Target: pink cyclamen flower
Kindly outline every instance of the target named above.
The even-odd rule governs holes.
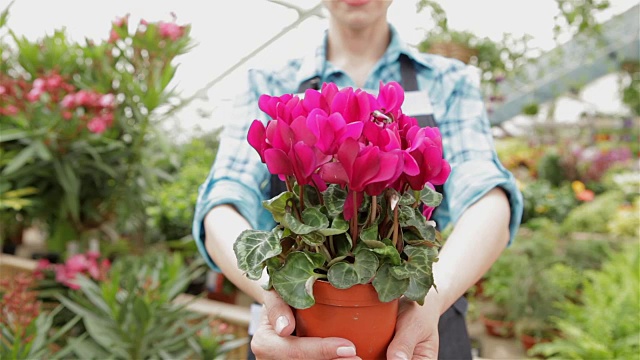
[[[404,101],[404,91],[400,84],[396,82],[390,82],[385,84],[380,80],[379,88],[379,92],[377,97],[377,101],[383,113],[397,114],[399,112]]]
[[[168,38],[174,41],[180,38],[184,35],[184,27],[180,26],[175,23],[171,22],[162,22],[162,21],[158,23],[159,31],[160,35],[165,38]]]

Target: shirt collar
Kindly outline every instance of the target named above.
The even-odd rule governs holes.
[[[319,77],[328,76],[325,72],[328,68],[326,58],[326,53],[328,30],[325,30],[319,46],[306,54],[302,59],[301,65],[296,74],[296,85],[301,83],[317,76]],[[401,39],[396,29],[393,25],[389,24],[391,35],[391,40],[389,45],[383,56],[391,63],[396,61],[401,54],[405,54],[413,61],[427,68],[433,68],[433,65],[428,57],[423,56],[417,49],[411,47]]]

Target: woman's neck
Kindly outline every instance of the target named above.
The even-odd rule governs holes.
[[[339,26],[332,22],[329,27],[327,50],[327,60],[331,62],[336,66],[344,71],[355,83],[357,87],[363,87],[369,74],[375,65],[385,52],[389,44],[391,35],[388,23],[384,22],[378,26],[373,26],[362,29],[355,29]]]

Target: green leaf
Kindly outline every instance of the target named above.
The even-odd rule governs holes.
[[[344,205],[347,195],[346,191],[336,184],[331,184],[323,194],[324,204],[328,211],[330,217],[334,217],[342,213],[343,213]]]
[[[329,221],[326,215],[322,213],[319,207],[310,207],[305,209],[302,213],[302,219],[304,223],[317,229],[324,229],[329,227]]]
[[[437,207],[441,203],[443,196],[439,193],[433,189],[432,189],[428,186],[426,186],[421,190],[420,195],[420,200],[426,205],[430,207]]]
[[[136,297],[133,303],[133,309],[134,315],[136,319],[140,326],[144,328],[149,320],[150,320],[152,315],[146,303],[140,298]]]
[[[44,144],[41,140],[37,140],[32,144],[36,147],[36,152],[39,158],[44,161],[48,161],[51,160],[52,156],[51,152],[49,150]]]
[[[294,233],[300,235],[308,234],[315,231],[328,228],[329,224],[328,218],[317,208],[306,208],[302,214],[302,222],[297,219],[296,217],[288,213],[285,214],[283,219],[282,224],[288,228]]]
[[[14,172],[19,169],[26,164],[34,159],[37,151],[36,147],[33,143],[20,151],[7,165],[2,172],[3,175],[8,175]]]
[[[379,300],[383,302],[388,302],[398,298],[404,294],[409,285],[409,279],[398,279],[391,274],[391,264],[385,263],[380,268],[372,283],[378,294]]]
[[[254,280],[258,280],[261,276],[265,263],[268,259],[279,255],[282,251],[279,239],[274,232],[270,232],[253,230],[245,230],[239,236],[233,246],[237,259],[239,269],[245,272],[248,278]]]
[[[395,246],[391,245],[386,245],[382,248],[373,248],[370,250],[379,255],[381,262],[388,262],[394,265],[401,265],[402,261],[399,253]]]
[[[27,132],[16,129],[3,129],[0,133],[0,143],[8,141],[16,140],[28,137],[28,133]]]
[[[375,224],[374,225],[364,229],[361,232],[359,238],[364,241],[365,240],[378,240],[378,226],[379,225]]]
[[[323,244],[326,238],[325,236],[318,232],[315,231],[308,234],[299,235],[305,243],[310,245],[313,246],[318,246]]]
[[[94,317],[83,319],[84,324],[91,338],[103,348],[115,355],[125,357],[128,355],[121,346],[123,340],[119,335],[117,330],[112,328],[111,324],[101,319]],[[140,336],[141,334],[136,335]]]
[[[404,205],[401,205],[399,208],[398,220],[401,225],[402,226],[415,218],[416,214],[413,207]]]
[[[284,192],[270,199],[262,202],[263,207],[272,213],[273,217],[276,222],[281,222],[283,217],[287,213],[286,208],[288,201],[295,196],[292,192]]]
[[[408,191],[404,193],[403,193],[399,201],[399,205],[402,205],[409,206],[414,204],[416,200],[412,193]]]
[[[434,226],[428,223],[425,218],[422,214],[419,209],[415,208],[414,211],[414,216],[405,222],[400,222],[403,229],[403,233],[409,230],[420,236],[419,242],[427,241],[435,243],[436,238],[436,234]]]
[[[315,302],[313,295],[313,285],[315,281],[320,275],[314,272],[323,265],[325,260],[324,256],[318,253],[302,252],[291,252],[287,257],[285,264],[282,268],[270,274],[271,276],[272,285],[285,302],[297,309],[305,309],[311,307]]]
[[[56,176],[60,184],[63,188],[65,192],[64,201],[67,210],[73,219],[78,220],[80,211],[80,202],[79,198],[80,188],[80,182],[71,165],[68,161],[64,161],[54,160],[53,164]]]
[[[353,246],[351,237],[349,233],[345,231],[345,233],[334,236],[333,239],[335,249],[338,256],[343,256],[347,255],[351,253],[352,246]]]
[[[422,305],[424,304],[424,299],[430,289],[434,284],[434,280],[432,270],[432,264],[437,261],[437,257],[438,253],[435,247],[423,246],[409,246],[405,247],[404,251],[408,258],[407,262],[403,265],[409,275],[409,285],[407,289],[404,293],[404,296],[411,300],[415,301]]]
[[[344,262],[338,262],[329,268],[327,275],[330,283],[335,287],[339,289],[346,289],[360,283],[360,278],[354,265]]]
[[[371,249],[378,248],[384,248],[387,246],[384,242],[377,240],[363,240],[359,243],[364,244],[369,248]]]
[[[73,350],[76,356],[81,359],[109,359],[109,353],[94,342],[88,339],[87,338],[88,334],[86,333],[78,338],[69,338],[69,345]]]
[[[7,7],[0,13],[0,28],[4,27],[6,25],[8,17],[10,7],[13,5],[14,1],[11,1]]]
[[[359,278],[358,280],[360,284],[364,284],[369,283],[374,276],[375,276],[378,269],[379,263],[378,257],[370,250],[366,249],[362,249],[356,253],[355,259],[354,266]]]
[[[349,223],[344,219],[343,214],[340,214],[334,218],[331,224],[331,228],[321,229],[317,231],[326,236],[336,235],[344,233],[348,231],[349,227]]]

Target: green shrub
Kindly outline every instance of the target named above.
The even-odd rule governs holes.
[[[153,252],[143,257],[129,256],[118,258],[110,270],[108,279],[98,284],[84,277],[78,276],[76,281],[80,286],[79,292],[70,293],[68,297],[60,297],[60,301],[69,309],[81,317],[87,332],[81,336],[70,341],[70,345],[77,358],[88,359],[106,358],[133,359],[183,358],[200,353],[200,348],[191,340],[206,324],[201,317],[186,310],[184,304],[180,305],[173,302],[186,288],[189,282],[204,271],[197,263],[185,267],[182,257],[177,254],[171,256],[165,253]]]
[[[609,232],[614,235],[624,237],[632,237],[637,239],[640,235],[640,219],[639,215],[640,211],[640,198],[634,201],[633,205],[619,207],[614,215],[608,225]]]
[[[537,168],[538,179],[548,181],[552,186],[557,187],[567,180],[562,162],[561,156],[555,152],[551,152],[546,154],[538,161]]]
[[[581,204],[571,211],[567,216],[562,225],[563,230],[568,233],[573,232],[581,232],[604,233],[608,233],[608,224],[610,223],[619,207],[624,204],[624,196],[622,192],[616,191],[609,191],[595,197],[593,201]]]
[[[577,204],[574,192],[568,184],[558,187],[553,187],[547,180],[539,180],[526,185],[522,190],[524,201],[523,223],[527,223],[531,219],[538,217],[545,217],[559,223],[563,221],[567,215]]]
[[[175,181],[167,182],[154,193],[157,205],[146,210],[153,218],[161,236],[169,240],[179,239],[190,234],[196,201],[199,187],[207,176],[217,152],[219,131],[211,133],[193,139],[180,150],[179,165],[174,169],[172,175]]]
[[[640,349],[640,322],[637,317],[640,312],[640,285],[639,260],[640,250],[637,241],[627,245],[604,264],[601,271],[587,271],[581,302],[564,301],[560,306],[563,312],[563,316],[554,318],[554,323],[561,335],[550,343],[537,345],[531,350],[530,355],[541,355],[555,359],[637,359]]]

